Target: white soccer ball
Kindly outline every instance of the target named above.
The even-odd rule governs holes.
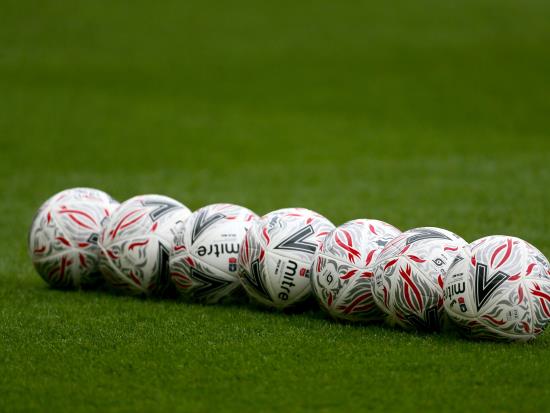
[[[541,252],[528,243],[518,238],[506,236],[489,236],[474,242],[460,251],[450,268],[444,283],[445,297],[445,308],[449,317],[466,336],[473,338],[502,340],[507,341],[529,341],[542,333],[550,320],[550,264]]]
[[[170,261],[170,268],[172,280],[181,294],[190,299],[207,303],[215,303],[235,295],[242,291],[237,272],[237,264],[239,249],[247,231],[258,216],[250,210],[240,206],[229,204],[213,204],[202,208],[196,211],[187,219],[180,232],[176,234]]]
[[[247,293],[253,298],[264,305],[280,309],[297,304],[307,299],[311,294],[309,275],[315,252],[319,244],[323,239],[334,227],[332,223],[322,216],[312,211],[301,208],[288,208],[271,212],[255,222],[249,230],[242,243],[239,256],[239,273],[240,279]]]
[[[375,304],[372,294],[372,289],[375,261],[384,246],[392,239],[401,234],[400,230],[382,221],[367,219],[357,219],[346,223],[332,230],[317,249],[311,271],[311,282],[313,292],[322,308],[332,316],[337,319],[353,321],[374,321],[383,319],[383,314]]]
[[[379,308],[387,314],[387,320],[392,324],[397,324],[405,328],[412,328],[428,331],[438,331],[442,328],[443,314],[443,284],[446,273],[459,249],[467,244],[462,238],[447,230],[433,227],[426,227],[409,230],[403,233],[387,244],[378,257],[375,265],[374,286],[374,295],[375,301]]]
[[[172,285],[169,272],[169,258],[173,240],[178,228],[182,226],[191,213],[189,209],[177,201],[168,197],[159,195],[141,195],[130,199],[122,203],[105,225],[101,235],[99,243],[101,250],[100,269],[110,285],[116,289],[130,294],[161,295]]]
[[[89,188],[72,188],[58,193],[46,201],[39,209],[34,218],[29,232],[28,245],[29,253],[35,268],[42,278],[50,285],[57,288],[66,288],[89,287],[99,283],[102,279],[99,269],[99,250],[97,243],[103,220],[118,206],[117,202],[104,192]]]

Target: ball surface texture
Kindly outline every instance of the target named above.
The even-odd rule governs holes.
[[[191,213],[189,209],[174,199],[160,195],[140,195],[132,198],[122,203],[105,225],[102,232],[99,243],[101,250],[100,269],[111,286],[116,290],[134,295],[161,295],[172,286],[169,270],[169,257],[175,235]]]
[[[334,227],[330,221],[315,212],[301,208],[287,208],[271,212],[255,222],[248,231],[241,246],[239,257],[239,277],[246,291],[253,299],[267,306],[280,309],[298,304],[307,299],[311,295],[310,270],[317,247],[322,240]]]
[[[541,252],[530,244],[518,238],[506,236],[489,236],[473,242],[459,252],[450,268],[444,283],[445,299],[445,309],[449,317],[462,333],[470,338],[489,339],[508,341],[529,341],[542,333],[550,319],[550,264]]]
[[[193,300],[208,303],[215,303],[238,294],[242,289],[237,273],[237,264],[239,249],[246,233],[255,220],[259,218],[255,213],[246,208],[230,204],[213,204],[201,208],[193,213],[186,221],[176,236],[171,255],[170,264],[171,277],[179,292],[184,296]]]
[[[118,205],[107,193],[91,188],[75,188],[65,190],[53,196],[42,205],[34,217],[29,233],[28,244],[29,253],[35,268],[42,278],[54,288],[63,288],[90,287],[100,283],[102,279],[99,269],[99,249],[97,244],[103,221],[115,210]]]
[[[386,244],[401,233],[398,229],[382,221],[367,219],[357,219],[346,223],[332,230],[323,241],[316,252],[311,271],[311,282],[313,292],[321,307],[334,318],[351,321],[376,321],[383,319],[383,314],[375,304],[372,294],[372,289],[374,264],[379,253]]]
[[[441,329],[444,317],[443,300],[443,283],[446,273],[456,254],[466,243],[462,238],[447,230],[433,227],[423,227],[409,230],[398,236],[388,243],[379,255],[375,264],[374,277],[374,295],[375,301],[379,308],[387,314],[387,321],[391,324],[396,324],[403,327],[427,331],[437,331]]]

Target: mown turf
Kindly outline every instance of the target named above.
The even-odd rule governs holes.
[[[442,335],[411,334],[380,327],[343,326],[326,320],[317,311],[286,316],[246,306],[207,307],[171,301],[146,301],[90,292],[59,292],[48,289],[31,268],[24,239],[34,211],[51,194],[67,187],[87,185],[102,188],[121,200],[138,193],[159,192],[175,197],[194,209],[212,202],[227,201],[245,205],[260,213],[286,206],[304,206],[320,211],[337,224],[360,216],[384,219],[404,229],[424,225],[444,226],[471,240],[489,234],[504,233],[524,237],[550,256],[549,183],[550,7],[546,1],[398,1],[386,6],[379,2],[337,2],[169,1],[158,4],[142,1],[2,1],[0,5],[0,387],[0,411],[359,411],[545,411],[550,403],[550,338],[548,333],[531,345],[505,345],[462,341],[452,331]]]

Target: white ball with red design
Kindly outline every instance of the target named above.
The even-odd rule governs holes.
[[[239,277],[247,293],[255,300],[267,306],[280,309],[298,304],[311,296],[310,271],[316,249],[324,237],[335,227],[330,221],[315,212],[301,208],[287,208],[271,212],[255,222],[245,236],[239,253]]]
[[[322,308],[334,318],[351,321],[373,321],[382,320],[384,313],[375,305],[372,290],[375,261],[384,246],[402,232],[398,229],[382,221],[369,219],[357,219],[346,223],[338,227],[329,233],[316,252],[311,271],[311,281],[313,292]]]
[[[179,202],[171,198],[160,195],[141,195],[130,199],[122,203],[105,225],[101,235],[99,243],[101,250],[100,268],[104,276],[112,287],[128,294],[161,295],[172,285],[169,272],[169,258],[173,240],[176,233],[191,213],[189,209]]]
[[[29,252],[35,268],[42,278],[52,286],[58,288],[90,287],[100,282],[102,278],[99,269],[99,250],[97,243],[103,220],[118,206],[117,202],[104,192],[90,188],[75,188],[65,190],[53,196],[42,205],[34,217],[29,233],[28,244]]]
[[[388,243],[377,258],[374,273],[374,298],[377,305],[387,316],[387,321],[391,324],[397,324],[405,328],[411,328],[427,331],[438,331],[442,328],[444,310],[443,305],[443,282],[448,269],[458,251],[467,244],[461,237],[447,230],[433,227],[424,227],[409,230],[403,233]]]
[[[460,329],[463,334],[472,338],[501,340],[506,341],[529,341],[542,333],[550,320],[550,264],[544,255],[530,244],[518,238],[506,236],[488,236],[472,243],[466,247],[456,256],[444,282],[445,300],[445,308],[449,317]]]
[[[193,300],[211,304],[236,296],[242,290],[237,273],[237,262],[239,249],[247,231],[255,220],[259,218],[255,213],[248,209],[237,205],[229,204],[213,204],[202,208],[196,211],[187,219],[180,232],[176,235],[171,255],[170,266],[172,280],[182,295]]]

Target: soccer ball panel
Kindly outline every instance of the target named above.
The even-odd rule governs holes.
[[[30,255],[36,270],[44,280],[54,287],[61,288],[88,287],[97,284],[102,280],[98,270],[99,251],[97,243],[102,224],[118,205],[110,196],[98,190],[87,188],[75,188],[60,192],[49,199],[40,207],[34,218],[29,232],[28,245]]]
[[[202,208],[192,214],[181,229],[176,235],[171,257],[171,271],[172,277],[178,289],[185,297],[207,303],[215,303],[237,294],[240,287],[240,283],[237,273],[237,263],[240,246],[247,231],[257,218],[256,214],[246,208],[230,204],[214,204]]]
[[[177,201],[167,197],[158,195],[142,195],[130,199],[121,205],[105,225],[100,238],[101,256],[101,270],[112,287],[123,292],[134,294],[161,295],[170,288],[171,284],[169,268],[169,259],[173,240],[179,228],[183,226],[190,213],[189,209]]]
[[[268,252],[263,262],[263,266],[266,285],[272,302],[272,307],[283,308],[291,304],[295,304],[306,298],[310,292],[310,285],[308,263],[304,263],[289,257]]]
[[[238,273],[241,284],[250,297],[263,304],[270,306],[272,302],[272,293],[268,289],[265,271],[265,246],[260,242],[263,226],[262,219],[255,222],[245,236],[241,245],[238,261]]]
[[[251,297],[268,306],[278,308],[283,308],[297,304],[310,296],[311,288],[309,277],[315,251],[322,240],[334,227],[327,219],[309,210],[292,208],[274,211],[261,218],[249,231],[242,244],[239,259],[239,275],[245,289]]]
[[[454,320],[455,317],[473,319],[477,314],[470,295],[464,294],[467,290],[474,290],[473,279],[469,276],[469,271],[471,253],[469,246],[465,246],[456,256],[448,271],[444,284],[444,304],[448,315]]]
[[[122,282],[128,283],[135,293],[147,293],[155,290],[158,286],[158,281],[150,275],[162,274],[167,270],[163,267],[168,265],[167,259],[169,252],[169,247],[163,239],[152,236],[122,240],[118,242],[110,244],[108,250],[105,251],[106,259],[104,263],[115,269],[110,275],[118,279],[109,279],[113,285]]]
[[[395,323],[405,328],[413,328],[421,330],[436,331],[440,330],[441,317],[443,304],[441,287],[425,274],[425,270],[420,270],[415,262],[407,256],[403,255],[388,261],[377,267],[375,275],[375,300],[379,306],[388,316],[389,323]]]
[[[106,231],[103,236],[103,242],[108,243],[116,240],[131,239],[135,236],[139,237],[146,233],[151,233],[160,236],[168,236],[167,242],[172,240],[169,234],[171,228],[179,222],[183,222],[191,213],[188,208],[183,205],[179,202],[168,197],[160,195],[141,195],[130,199],[124,202],[116,211],[109,220]]]
[[[99,282],[97,271],[98,259],[96,254],[92,254],[68,250],[59,254],[33,261],[33,266],[46,282],[57,288],[73,288],[79,286],[87,287],[95,285]],[[93,268],[96,270],[89,271]]]
[[[239,281],[214,267],[203,265],[200,261],[196,261],[189,257],[182,259],[178,259],[171,262],[171,277],[179,292],[185,296],[189,296],[195,300],[207,303],[216,303],[221,301],[232,295],[233,292],[240,287]]]
[[[302,262],[310,262],[319,244],[334,227],[332,223],[325,218],[314,212],[304,209],[293,209],[287,209],[279,210],[264,216],[265,224],[262,228],[262,241],[266,244],[266,248],[273,251],[273,253],[285,256],[292,257],[296,260]]]
[[[331,231],[323,241],[317,251],[314,260],[311,271],[311,283],[314,294],[323,309],[335,318],[353,321],[373,321],[382,319],[382,314],[375,304],[372,295],[373,265],[384,246],[391,240],[400,234],[399,230],[384,222],[376,220],[358,219],[344,224]]]
[[[442,328],[443,300],[443,284],[448,270],[458,252],[466,243],[463,239],[451,232],[443,229],[432,227],[424,227],[410,230],[398,236],[386,246],[380,254],[375,265],[374,286],[374,297],[377,304],[388,316],[388,321],[399,324],[403,327],[431,331],[438,331]]]
[[[533,339],[544,330],[550,319],[550,279],[547,275],[548,261],[541,253],[529,244],[515,237],[499,236],[491,236],[475,241],[462,251],[463,263],[452,266],[446,280],[446,291],[454,292],[445,296],[445,308],[454,322],[466,336],[477,338],[486,338],[509,341],[527,341]],[[457,311],[456,302],[460,300],[467,304],[467,311]]]
[[[372,298],[372,276],[369,271],[364,271],[360,268],[322,254],[318,254],[312,268],[312,288],[315,296],[323,309],[335,318],[352,321],[369,321],[381,319],[381,315]]]

